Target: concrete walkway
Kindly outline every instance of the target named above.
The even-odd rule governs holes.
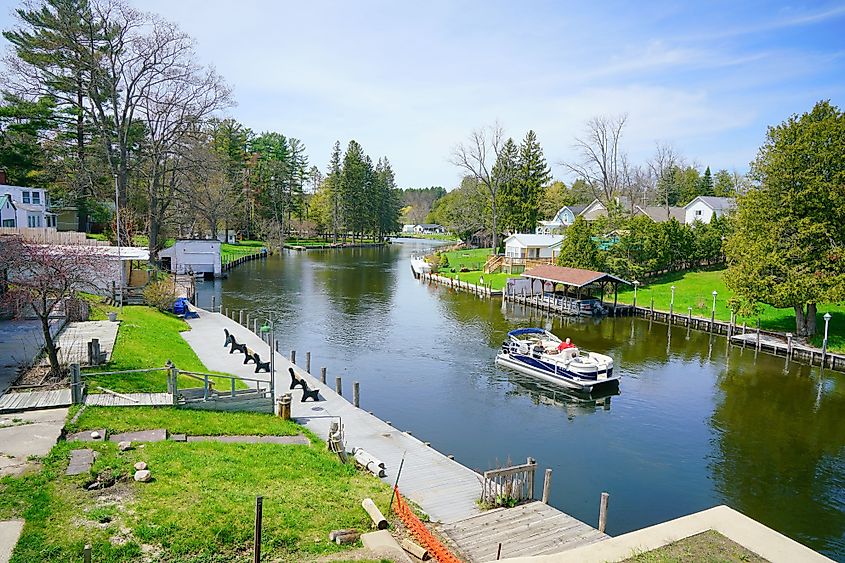
[[[0,416],[0,476],[22,474],[33,462],[28,461],[30,456],[46,456],[60,437],[68,411],[67,407],[55,409],[27,412],[6,416]]]
[[[8,563],[11,558],[12,552],[20,536],[25,522],[21,520],[11,520],[9,521],[0,521],[0,563]]]
[[[19,366],[31,363],[43,346],[44,341],[39,320],[12,320],[0,322],[0,396],[17,380]],[[51,328],[54,334],[61,324],[57,321],[52,323]]]
[[[331,422],[340,421],[344,426],[347,450],[360,446],[386,464],[387,477],[382,479],[387,484],[393,485],[403,454],[405,458],[399,487],[403,494],[417,504],[435,521],[449,523],[480,514],[476,501],[480,496],[481,487],[479,474],[450,459],[412,436],[400,431],[353,405],[299,367],[294,366],[297,375],[305,379],[309,387],[320,389],[321,402],[300,402],[302,390],[293,390],[292,416],[323,439],[327,439]],[[259,337],[224,315],[200,310],[200,318],[188,320],[193,330],[181,333],[207,368],[248,378],[267,378],[267,374],[255,374],[253,365],[242,365],[243,354],[229,354],[229,348],[223,346],[224,338],[223,328],[227,328],[242,342],[265,357],[269,354],[268,345]],[[275,388],[277,397],[288,392],[290,380],[287,370],[292,364],[277,352],[275,356],[276,375]],[[351,390],[352,380],[345,385]]]
[[[101,352],[106,352],[106,362],[111,358],[111,354],[117,337],[120,322],[101,321],[69,322],[58,335],[57,342],[59,349],[59,356],[61,361],[68,364],[75,363],[82,365],[88,365],[88,342],[95,338],[99,340]]]

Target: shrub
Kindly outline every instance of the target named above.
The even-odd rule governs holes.
[[[449,263],[448,256],[444,253],[445,254],[441,254],[440,263],[439,265],[441,269],[445,269],[449,268]]]
[[[153,306],[163,311],[167,311],[171,309],[175,298],[175,284],[171,278],[167,277],[150,283],[144,288],[143,295],[146,302],[149,306]]]

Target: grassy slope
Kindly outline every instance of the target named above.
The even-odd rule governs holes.
[[[116,311],[121,322],[114,350],[109,362],[101,370],[85,370],[85,374],[93,374],[97,371],[115,371],[163,367],[169,359],[181,370],[210,373],[187,342],[181,337],[180,332],[190,330],[190,326],[183,320],[173,315],[146,306],[124,306],[122,313],[115,308],[96,306],[92,308],[92,318],[104,318],[107,311]],[[165,371],[147,373],[103,376],[90,375],[86,377],[90,389],[99,386],[120,392],[164,392],[167,388]],[[181,375],[179,384],[185,388],[199,386],[201,382]],[[219,379],[219,384],[224,387],[229,384],[229,380]],[[236,387],[245,389],[246,385],[239,381]]]
[[[183,443],[161,442],[121,453],[113,443],[85,443],[100,452],[91,475],[64,476],[70,449],[83,445],[61,441],[44,460],[42,471],[22,477],[0,479],[0,519],[25,517],[27,522],[12,563],[81,561],[82,545],[91,542],[97,563],[141,561],[143,549],[156,554],[155,560],[183,563],[192,562],[215,563],[251,560],[255,495],[264,495],[263,549],[280,561],[301,561],[310,555],[342,551],[327,539],[329,530],[350,527],[368,529],[369,520],[360,506],[361,498],[370,497],[384,510],[389,499],[389,488],[373,477],[356,471],[352,465],[343,465],[318,442],[309,447],[262,444]],[[87,408],[74,428],[83,429],[105,427],[111,431],[141,427],[188,431],[198,426],[225,434],[288,433],[303,430],[269,415],[182,411],[169,409]],[[123,478],[113,487],[100,492],[87,492],[80,486],[106,467]],[[155,479],[144,485],[131,480],[132,463],[146,461]]]
[[[266,245],[261,241],[242,241],[238,244],[231,244],[225,243],[221,244],[221,259],[224,264],[245,255],[254,254]]]
[[[648,307],[653,296],[655,309],[668,311],[671,299],[671,286],[675,285],[674,311],[679,314],[686,314],[690,306],[694,316],[710,317],[713,299],[712,292],[717,290],[716,318],[725,321],[731,320],[727,303],[732,294],[725,285],[722,268],[698,271],[673,273],[658,277],[638,289],[637,294],[638,305]],[[822,316],[827,312],[831,313],[829,349],[839,351],[845,351],[845,305],[824,304],[818,306],[818,315],[817,319],[819,331],[823,331],[824,322]],[[778,309],[764,304],[760,317],[762,329],[795,332],[795,318],[793,309]],[[624,303],[633,303],[633,289],[627,289],[619,293],[619,302]],[[738,319],[738,323],[747,322],[749,326],[756,326],[756,318]],[[812,340],[817,345],[821,345],[822,334]]]
[[[720,563],[746,562],[751,563],[764,563],[768,561],[715,531],[712,530],[691,536],[652,551],[638,554],[628,559],[623,563],[672,563],[684,561],[690,561]]]

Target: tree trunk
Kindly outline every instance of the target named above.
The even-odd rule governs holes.
[[[43,313],[43,315],[39,315],[41,321],[42,329],[45,344],[45,348],[49,360],[51,373],[55,377],[59,377],[61,373],[57,350],[50,331],[49,320],[49,309],[45,306]]]
[[[814,336],[816,333],[816,329],[817,309],[815,303],[809,303],[807,306],[807,313],[805,318],[805,322],[807,329],[807,338]]]
[[[83,93],[83,88],[81,76],[77,75],[77,108],[76,133],[77,155],[78,160],[76,205],[77,205],[77,230],[80,232],[88,232],[88,225],[87,192],[84,179],[85,165],[84,134]]]
[[[799,337],[804,338],[808,336],[807,331],[807,324],[806,319],[807,319],[803,304],[795,304],[793,307],[795,312],[796,318],[796,335]]]

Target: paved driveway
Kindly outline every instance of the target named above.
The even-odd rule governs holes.
[[[17,377],[19,366],[32,360],[43,346],[43,338],[40,326],[40,321],[34,320],[12,320],[0,322],[0,394],[4,393]]]

